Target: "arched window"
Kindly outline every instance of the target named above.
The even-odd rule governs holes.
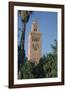
[[[35,31],[37,31],[36,27],[34,30]]]

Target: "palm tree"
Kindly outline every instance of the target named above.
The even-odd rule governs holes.
[[[25,51],[24,47],[25,41],[25,35],[26,29],[26,25],[29,20],[30,16],[32,13],[32,11],[19,11],[20,16],[21,14],[22,20],[22,32],[20,45],[21,47],[21,57],[22,63],[24,63],[25,55]]]

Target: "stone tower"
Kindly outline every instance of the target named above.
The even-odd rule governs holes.
[[[31,28],[31,32],[29,33],[28,42],[28,60],[29,60],[34,63],[37,64],[38,64],[41,56],[41,34],[42,36],[41,32],[38,31],[39,27],[38,29],[38,22],[36,21],[35,20],[32,24]]]

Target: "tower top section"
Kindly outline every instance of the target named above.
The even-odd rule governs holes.
[[[32,31],[33,32],[37,32],[38,30],[38,21],[36,20],[32,22],[31,32]]]

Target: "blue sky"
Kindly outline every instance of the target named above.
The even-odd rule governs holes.
[[[52,52],[51,44],[55,41],[53,40],[57,40],[57,12],[48,12],[42,11],[44,12],[40,11],[34,11],[29,20],[29,21],[26,26],[25,42],[25,47],[26,55],[27,57],[28,47],[28,37],[30,30],[31,32],[31,28],[32,22],[36,19],[38,19],[39,26],[39,30],[42,34],[42,54],[48,54],[46,53]],[[18,31],[18,45],[20,43],[21,33],[22,27],[22,23],[21,18],[18,14],[18,28],[20,28],[20,31]]]

